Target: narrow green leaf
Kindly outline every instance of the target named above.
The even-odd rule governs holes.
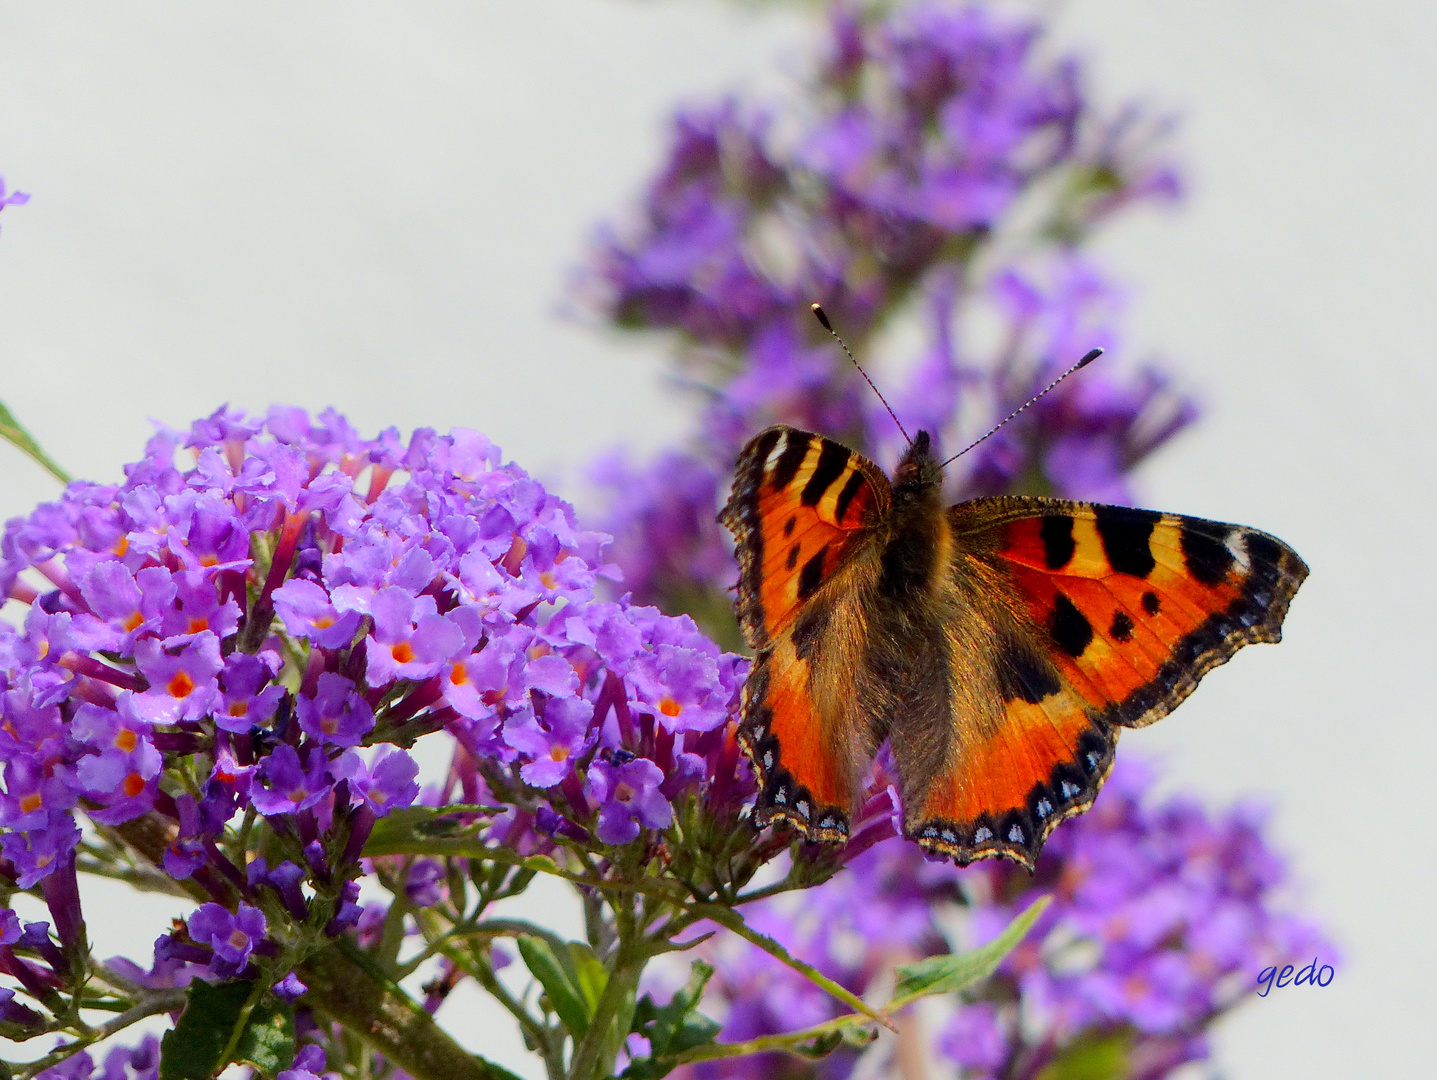
[[[527,967],[542,986],[550,1004],[577,1043],[587,1031],[591,1012],[579,990],[574,986],[548,942],[537,936],[521,935],[514,940]]]
[[[820,1059],[830,1054],[843,1043],[843,1037],[841,1031],[831,1031],[804,1043],[793,1046],[792,1051],[798,1055],[812,1059]]]
[[[464,827],[457,815],[464,813],[491,814],[495,808],[481,805],[462,804],[439,807],[425,807],[413,806],[392,810],[376,822],[366,845],[366,854],[373,848],[375,854],[407,854],[403,849],[407,842],[420,844],[438,839],[454,838]]]
[[[1024,937],[1050,902],[1051,896],[1044,896],[1011,922],[1002,934],[986,945],[967,953],[934,956],[897,969],[898,980],[892,1000],[886,1005],[886,1011],[894,1011],[920,997],[956,991],[992,973],[1001,962]]]
[[[234,1060],[251,1066],[272,1080],[281,1072],[292,1067],[296,1051],[296,1037],[294,1009],[292,1005],[267,994],[253,1009],[234,1053]]]
[[[38,443],[18,421],[10,410],[4,403],[0,401],[0,436],[14,445],[62,483],[69,484],[73,478],[46,454]]]
[[[579,942],[570,942],[567,947],[571,958],[575,984],[586,1004],[590,1016],[598,1003],[607,984],[608,973],[604,965],[587,944]]]
[[[197,979],[190,984],[186,1005],[175,1028],[164,1034],[161,1045],[160,1080],[210,1080],[226,1063],[221,1061],[243,1008],[253,988],[253,982],[235,981],[213,984]]]

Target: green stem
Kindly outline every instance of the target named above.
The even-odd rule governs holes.
[[[63,484],[69,485],[73,478],[46,454],[30,433],[21,425],[6,405],[0,401],[0,436],[13,444]]]
[[[847,1014],[834,1019],[797,1032],[763,1036],[741,1043],[708,1043],[692,1048],[666,1060],[676,1066],[701,1061],[742,1056],[777,1050],[792,1050],[808,1042],[858,1024],[869,1022],[867,1018],[858,1014]]]
[[[164,1012],[172,1011],[184,1007],[187,992],[181,988],[159,991],[147,992],[140,1002],[101,1026],[94,1028],[85,1036],[58,1048],[50,1054],[15,1069],[14,1074],[16,1080],[26,1080],[70,1057],[90,1045],[122,1030],[141,1019]]]
[[[688,910],[720,924],[770,954],[867,1018],[896,1031],[893,1022],[882,1012],[876,1010],[844,987],[825,976],[811,965],[792,956],[780,943],[750,928],[737,913],[723,906],[708,904],[689,905]]]
[[[635,965],[629,960],[627,935],[621,934],[620,943],[609,971],[604,990],[595,1008],[586,1033],[575,1049],[569,1073],[570,1080],[595,1080],[612,1072],[612,1059],[622,1042],[622,1036],[615,1038],[613,1029],[626,1002],[631,1004],[643,963]]]
[[[553,1031],[531,1015],[520,1001],[513,997],[497,978],[488,962],[476,959],[472,965],[456,959],[459,964],[514,1017],[531,1042],[540,1050],[550,1080],[562,1080],[564,1075],[563,1056],[563,1038],[555,1039]]]
[[[682,904],[690,898],[683,890],[665,886],[655,880],[630,881],[610,880],[565,870],[547,856],[524,856],[500,846],[487,846],[478,840],[468,839],[425,838],[413,836],[391,837],[372,838],[362,851],[365,857],[392,855],[419,855],[495,861],[555,876],[576,884],[603,891],[617,893],[636,893],[653,896],[671,903]]]

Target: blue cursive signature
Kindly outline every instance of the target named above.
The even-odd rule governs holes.
[[[1276,967],[1271,966],[1263,969],[1259,974],[1257,980],[1263,987],[1258,993],[1265,997],[1273,987],[1274,979],[1278,987],[1309,985],[1326,986],[1331,983],[1335,975],[1333,967],[1329,965],[1318,967],[1316,958],[1310,964],[1297,971],[1296,978],[1292,978],[1295,968],[1291,965],[1284,966],[1279,974]]]

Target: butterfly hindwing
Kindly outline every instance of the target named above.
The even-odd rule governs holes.
[[[844,840],[859,777],[876,747],[868,718],[862,715],[843,675],[862,662],[864,617],[855,582],[871,569],[875,528],[885,519],[890,499],[888,479],[870,461],[838,443],[813,434],[779,426],[751,439],[738,460],[732,495],[719,519],[734,533],[740,568],[738,615],[745,639],[756,655],[744,693],[739,742],[759,773],[758,825],[783,818],[814,840]]]
[[[1032,867],[1044,839],[1058,822],[1090,807],[1111,766],[1118,728],[1150,724],[1178,705],[1206,673],[1251,641],[1277,641],[1288,604],[1307,571],[1291,548],[1257,530],[1168,514],[1056,500],[1006,497],[961,503],[948,512],[954,553],[949,588],[974,624],[963,643],[949,640],[954,686],[967,688],[954,696],[953,739],[938,763],[905,765],[901,729],[894,729],[894,748],[904,775],[908,835],[927,848],[962,862],[999,854]]]

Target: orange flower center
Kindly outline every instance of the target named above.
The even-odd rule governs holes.
[[[177,699],[182,699],[188,696],[195,688],[195,684],[185,672],[181,671],[172,677],[167,687],[170,694]]]
[[[665,696],[659,704],[659,710],[665,715],[672,718],[678,716],[682,710],[682,705],[671,697]]]
[[[391,655],[396,662],[402,664],[407,663],[413,659],[415,654],[412,648],[408,642],[401,642],[391,647]]]

